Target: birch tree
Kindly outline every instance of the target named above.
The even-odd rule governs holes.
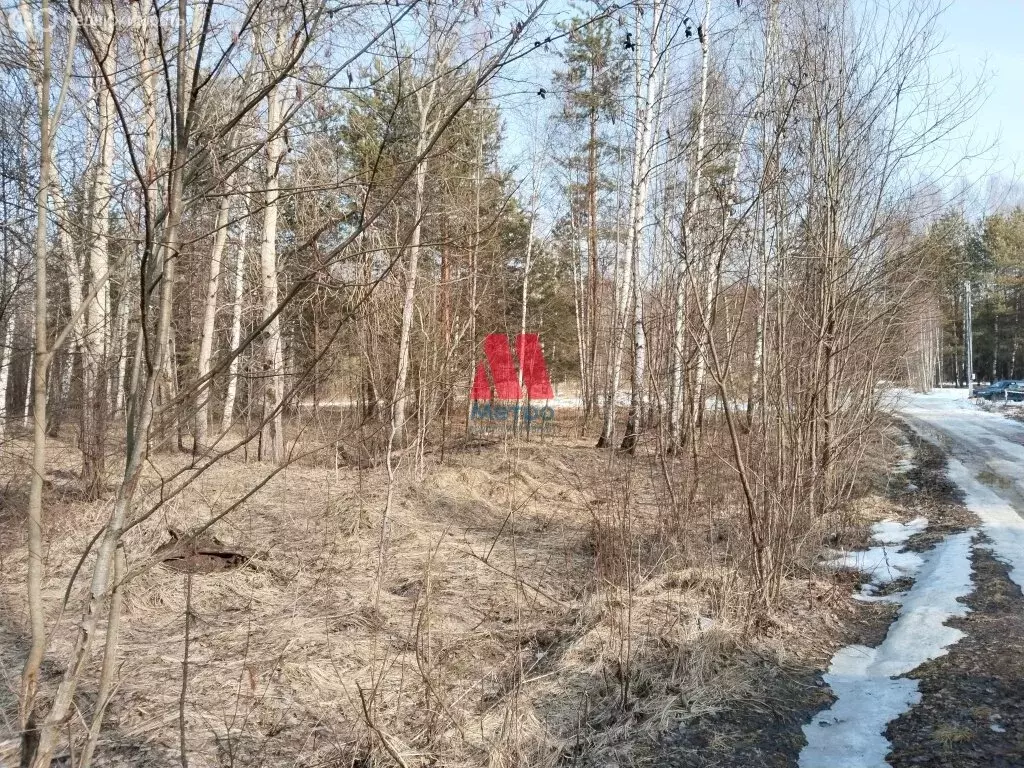
[[[105,4],[100,21],[90,33],[90,45],[101,54],[94,58],[93,66],[96,71],[93,80],[97,106],[97,156],[93,179],[89,220],[91,228],[88,261],[91,299],[87,304],[83,340],[83,388],[89,394],[82,413],[83,481],[86,493],[91,498],[97,498],[105,486],[105,436],[107,425],[107,375],[108,347],[111,335],[108,275],[110,258],[109,235],[111,208],[111,176],[114,154],[115,113],[112,79],[117,67],[113,7]]]
[[[438,74],[445,65],[453,43],[451,29],[444,29],[442,20],[433,12],[428,12],[424,67],[419,77],[423,84],[415,90],[416,137],[415,150],[414,195],[412,211],[412,225],[407,248],[408,255],[405,267],[405,289],[402,308],[396,375],[392,400],[391,433],[389,440],[389,452],[396,445],[405,445],[407,440],[406,429],[410,404],[408,381],[410,362],[410,350],[419,267],[420,254],[426,205],[425,197],[428,168],[427,150],[436,141],[437,119],[435,108],[439,86]]]
[[[33,20],[26,4],[22,2],[20,9],[26,32],[31,71],[38,95],[39,179],[35,200],[36,218],[34,251],[35,291],[34,334],[34,363],[32,370],[33,430],[32,470],[27,511],[28,568],[27,579],[28,602],[30,617],[30,646],[23,669],[20,694],[19,724],[24,734],[23,751],[31,754],[37,719],[35,710],[40,670],[46,646],[46,631],[42,598],[43,566],[43,527],[42,504],[43,482],[46,469],[46,371],[48,359],[47,298],[47,248],[48,202],[51,144],[50,104],[51,68],[51,20],[48,0],[43,0],[41,8],[41,37],[37,39]]]
[[[228,178],[223,194],[219,203],[215,225],[215,236],[210,255],[210,267],[207,282],[197,368],[197,376],[201,382],[210,377],[210,365],[212,358],[223,262],[229,231],[229,217],[233,209],[234,191],[234,181]],[[195,453],[201,453],[207,448],[210,417],[210,403],[212,387],[206,386],[199,394],[194,437]]]
[[[241,342],[241,332],[245,277],[247,265],[247,249],[249,225],[249,213],[246,194],[244,188],[237,196],[237,210],[232,218],[236,223],[233,228],[235,232],[232,243],[235,254],[232,289],[230,335],[228,345],[229,350],[237,350]],[[234,353],[230,360],[227,373],[227,386],[224,399],[221,426],[221,432],[225,434],[230,430],[233,423],[238,384],[240,357]]]
[[[283,411],[284,365],[280,318],[278,313],[279,297],[277,254],[279,183],[280,169],[286,150],[284,142],[282,117],[287,110],[287,84],[277,81],[277,75],[281,70],[288,54],[286,46],[288,31],[285,15],[279,14],[270,22],[271,28],[266,34],[274,40],[265,48],[270,76],[273,82],[267,95],[267,133],[264,181],[265,196],[260,257],[263,304],[263,320],[266,325],[263,370],[263,416],[264,426],[261,447],[262,457],[279,464],[285,456]]]
[[[660,40],[664,6],[656,1],[651,5],[652,19],[648,28],[643,8],[638,4],[633,12],[636,38],[633,61],[635,113],[632,168],[625,238],[616,279],[616,303],[612,336],[610,381],[605,396],[604,422],[597,447],[611,447],[614,436],[615,405],[627,332],[632,325],[635,340],[640,337],[642,362],[642,304],[637,301],[641,289],[633,284],[642,278],[637,273],[642,245],[643,227],[647,212],[647,199],[662,66],[665,53]],[[635,445],[640,425],[643,382],[634,378],[634,394],[631,398],[630,419],[623,447],[631,450]],[[641,36],[645,39],[648,57],[645,65],[641,56]],[[633,323],[627,321],[631,300],[634,307]]]
[[[690,266],[695,262],[699,248],[697,240],[699,229],[698,222],[701,204],[708,105],[708,81],[710,61],[710,43],[708,33],[712,0],[706,0],[698,38],[701,50],[699,84],[695,118],[696,122],[693,155],[689,165],[689,182],[686,187],[682,218],[680,250],[674,277],[675,284],[672,340],[669,368],[671,378],[668,402],[668,442],[670,451],[675,449],[683,443],[684,388],[686,330],[686,296]]]

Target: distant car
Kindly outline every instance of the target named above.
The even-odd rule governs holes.
[[[989,385],[976,387],[972,391],[971,396],[987,400],[1005,400],[1024,401],[1024,381],[1020,380],[999,380]]]

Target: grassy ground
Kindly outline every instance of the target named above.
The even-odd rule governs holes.
[[[170,540],[168,530],[192,530],[243,498],[271,469],[268,465],[224,459],[168,501],[186,457],[158,454],[147,469],[144,495],[134,514],[158,510],[126,535],[129,570],[117,682],[99,752],[111,765],[180,765],[181,731],[190,765],[517,766],[665,764],[659,745],[678,740],[689,724],[762,701],[769,713],[788,685],[807,683],[840,643],[857,609],[850,604],[850,579],[816,567],[822,541],[844,546],[861,537],[864,524],[899,512],[878,487],[837,518],[821,520],[809,531],[784,584],[783,598],[766,627],[752,633],[746,620],[745,521],[727,465],[703,475],[695,490],[687,458],[668,464],[648,455],[630,459],[595,451],[591,442],[560,435],[542,442],[478,441],[436,456],[403,455],[388,523],[382,524],[388,477],[383,468],[289,467],[210,529],[222,543],[259,556],[244,567],[190,576],[153,562],[152,553]],[[0,515],[0,744],[15,733],[17,680],[25,644],[23,505],[27,476],[10,461]],[[77,451],[55,441],[46,489],[46,603],[53,628],[70,574],[108,511],[108,500],[86,503],[76,496]],[[86,585],[80,577],[52,639],[48,676],[59,675]],[[78,719],[91,717],[99,655],[80,691]],[[734,750],[727,739],[700,747],[706,757]],[[187,673],[183,679],[186,607],[191,611]],[[880,447],[874,472],[888,460]],[[11,455],[25,454],[28,445],[16,443]]]

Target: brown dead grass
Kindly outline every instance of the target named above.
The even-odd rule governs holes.
[[[831,521],[820,521],[784,588],[784,601],[769,628],[755,637],[745,630],[744,519],[727,485],[710,485],[686,512],[673,513],[656,460],[611,458],[570,437],[450,453],[441,467],[428,455],[423,473],[403,465],[387,540],[383,583],[376,584],[380,515],[386,490],[384,471],[292,466],[211,530],[225,542],[266,554],[255,567],[192,577],[192,632],[186,703],[186,730],[190,765],[361,765],[456,766],[553,766],[574,756],[582,766],[628,758],[631,743],[759,693],[744,660],[754,656],[794,664],[826,658],[837,635],[848,591],[812,566]],[[176,765],[186,591],[184,574],[157,566],[137,573],[127,587],[117,687],[99,753],[112,764]],[[71,570],[107,513],[107,502],[83,503],[72,494],[76,461],[72,447],[54,444],[46,511],[47,551],[45,598],[53,625]],[[167,537],[166,530],[199,527],[265,477],[269,466],[225,459],[125,537],[130,569],[136,569]],[[17,495],[25,478],[12,476],[0,515],[0,690],[0,741],[12,732],[24,626],[24,546]],[[71,628],[87,584],[80,577],[50,650],[52,676],[68,656]],[[160,497],[161,481],[185,460],[178,455],[160,455],[147,471],[144,508]],[[88,680],[79,696],[83,718],[92,715]],[[687,467],[671,466],[680,498]]]

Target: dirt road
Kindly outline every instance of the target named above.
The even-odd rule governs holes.
[[[879,646],[850,645],[836,653],[824,678],[837,700],[803,727],[807,742],[799,757],[799,768],[908,768],[912,766],[1024,766],[1024,699],[1018,687],[1024,672],[1024,601],[1020,588],[1024,570],[1024,430],[1024,425],[978,407],[962,390],[941,390],[925,395],[900,394],[899,408],[919,439],[913,460],[896,469],[906,480],[907,505],[921,504],[928,515],[905,524],[891,523],[875,525],[875,548],[852,556],[859,563],[880,551],[884,556],[883,580],[890,577],[895,564],[905,561],[912,585],[903,593],[878,598],[873,590],[861,599],[891,601],[899,605],[898,615]]]
[[[964,601],[969,613],[946,622],[965,634],[941,656],[917,668],[909,676],[917,681],[922,701],[889,726],[885,735],[893,745],[887,763],[897,768],[925,765],[955,766],[962,768],[1024,765],[1024,697],[1019,684],[1024,674],[1024,598],[1021,593],[1024,571],[1024,424],[985,410],[967,400],[965,390],[941,390],[930,394],[905,396],[902,410],[909,424],[924,438],[941,447],[946,456],[945,476],[957,487],[968,510],[977,517],[979,534],[971,556],[973,591]]]
[[[965,390],[938,390],[930,394],[905,396],[902,411],[911,425],[920,435],[943,448],[948,457],[948,477],[962,491],[967,507],[979,517],[983,533],[990,539],[996,558],[1009,566],[1011,579],[1020,587],[1024,587],[1024,455],[1024,424],[999,414],[985,411],[967,399]]]

